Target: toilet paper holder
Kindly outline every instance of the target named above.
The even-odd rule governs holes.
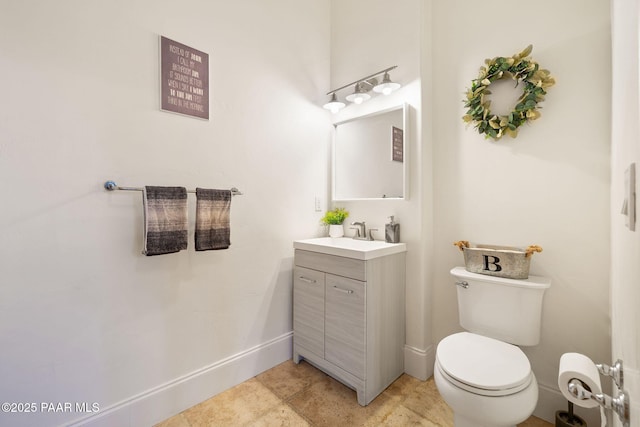
[[[617,397],[612,397],[604,393],[592,393],[588,386],[579,379],[575,378],[568,382],[568,390],[575,398],[582,400],[587,400],[591,399],[595,401],[601,406],[607,409],[610,409],[617,413],[624,427],[629,427],[630,423],[630,412],[629,397],[627,392],[620,389]]]
[[[623,363],[619,358],[612,367],[605,364],[595,364],[600,374],[602,375],[611,377],[620,391],[624,388]]]

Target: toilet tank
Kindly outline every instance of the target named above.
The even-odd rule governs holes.
[[[541,324],[542,303],[545,290],[549,288],[551,282],[549,278],[530,275],[528,279],[509,279],[468,272],[464,267],[456,267],[450,270],[457,286],[457,291],[460,325],[468,331],[493,338],[516,345],[527,346],[533,346],[539,344]]]

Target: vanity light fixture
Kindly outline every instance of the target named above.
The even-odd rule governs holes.
[[[346,95],[346,100],[356,104],[360,104],[365,101],[371,98],[366,89],[368,82],[360,82],[355,84],[355,92],[347,96]]]
[[[359,104],[371,98],[371,96],[368,92],[372,90],[377,93],[381,93],[387,95],[401,87],[400,83],[392,82],[388,72],[398,67],[393,66],[370,75],[328,92],[327,95],[331,95],[331,100],[322,107],[329,110],[333,113],[337,113],[341,109],[345,107],[344,103],[338,100],[336,92],[354,86],[354,92],[345,97],[347,101]],[[383,81],[378,81],[377,76],[383,74]]]
[[[382,82],[377,85],[373,87],[373,91],[377,93],[381,93],[385,95],[389,95],[392,92],[400,88],[400,83],[392,82],[388,73],[389,72],[385,72],[383,78]]]
[[[346,106],[346,104],[338,100],[335,93],[331,93],[331,97],[330,101],[323,106],[326,109],[330,110],[334,114],[338,112],[338,111]]]

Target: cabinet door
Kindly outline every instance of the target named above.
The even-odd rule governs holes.
[[[325,359],[331,362],[359,378],[364,380],[365,366],[365,336],[366,320],[365,316],[366,290],[365,282],[355,280],[333,275],[327,273],[326,277],[325,332]]]
[[[324,330],[325,286],[325,273],[300,267],[294,267],[293,317],[294,339],[296,344],[324,358]]]

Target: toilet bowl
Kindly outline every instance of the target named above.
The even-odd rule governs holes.
[[[538,397],[538,385],[527,358],[518,347],[490,338],[467,332],[463,332],[446,337],[437,347],[434,375],[436,385],[442,397],[454,412],[454,422],[456,427],[511,427],[529,418],[535,408]]]

